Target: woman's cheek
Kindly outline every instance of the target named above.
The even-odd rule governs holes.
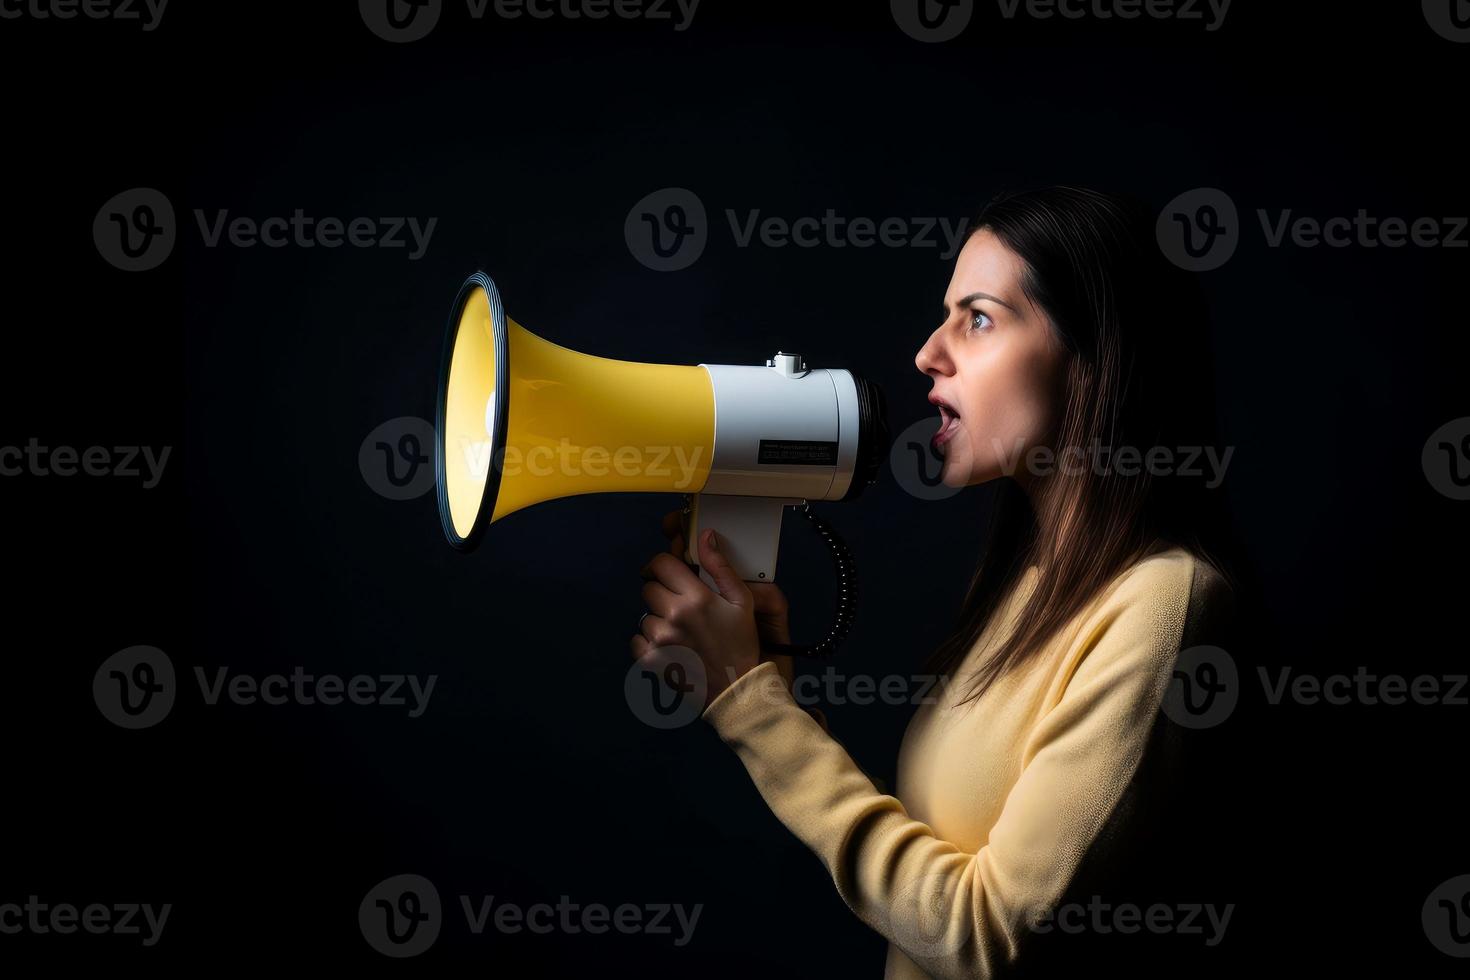
[[[984,483],[1003,474],[1002,451],[1010,436],[1011,413],[1003,403],[991,398],[984,403],[972,407],[968,417],[962,421],[965,447],[965,484]]]
[[[1037,406],[1020,397],[1017,402],[995,410],[995,425],[985,427],[972,441],[974,478],[982,483],[1007,476],[1018,477],[1034,463],[1033,454],[1045,438]]]

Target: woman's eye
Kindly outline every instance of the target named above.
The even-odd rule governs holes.
[[[993,324],[988,315],[983,312],[977,310],[972,312],[971,327],[974,330],[982,330],[987,329]]]

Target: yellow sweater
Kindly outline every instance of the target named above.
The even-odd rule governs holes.
[[[1176,655],[1198,621],[1225,597],[1226,583],[1212,567],[1181,548],[1160,548],[1115,579],[1029,666],[1004,676],[976,702],[954,707],[985,653],[1009,630],[1035,583],[1035,566],[1028,570],[948,684],[936,690],[911,720],[901,748],[896,796],[882,793],[835,739],[795,701],[773,663],[765,662],[735,681],[709,705],[703,716],[736,752],[775,815],[824,861],[842,898],[860,918],[890,941],[885,977],[989,977],[1017,960],[1021,940],[1036,916],[1055,907],[1136,773],[1171,678]]]

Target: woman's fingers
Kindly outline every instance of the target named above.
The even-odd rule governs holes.
[[[683,535],[683,508],[667,512],[663,517],[661,524],[661,530],[669,540],[669,553],[681,559],[685,558],[685,541]]]
[[[773,616],[786,617],[789,613],[789,605],[787,599],[779,586],[773,583],[747,583],[754,601],[754,607],[757,613]]]
[[[647,581],[642,589],[642,597],[647,607],[651,613],[665,619],[669,618],[677,603],[677,596],[659,581]]]
[[[657,580],[670,591],[678,595],[699,595],[701,591],[709,592],[705,585],[686,563],[669,553],[661,552],[653,557],[639,572],[645,580]]]
[[[701,565],[719,587],[719,592],[709,587],[682,559],[664,551],[653,556],[639,572],[646,583],[642,594],[650,610],[638,621],[637,636],[630,638],[630,653],[636,658],[657,654],[657,649],[678,646],[695,652],[710,682],[704,691],[706,705],[736,678],[759,665],[761,653],[760,638],[749,593],[724,554],[713,532],[706,534],[700,549]]]
[[[636,634],[630,638],[630,650],[633,660],[641,660],[646,653],[651,649],[651,645],[647,639],[641,634]]]
[[[700,565],[713,581],[720,594],[726,601],[743,608],[753,608],[749,589],[736,571],[721,547],[718,533],[712,529],[706,529],[702,534],[699,553]]]
[[[659,647],[676,644],[677,638],[674,628],[666,619],[654,614],[644,616],[639,626],[641,636],[651,647]]]

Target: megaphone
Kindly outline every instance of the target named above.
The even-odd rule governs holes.
[[[810,510],[809,500],[850,500],[874,482],[890,441],[882,389],[846,370],[809,368],[800,355],[780,351],[762,365],[680,365],[633,362],[584,354],[538,337],[506,315],[499,291],[489,276],[479,271],[463,282],[451,309],[440,371],[435,454],[438,505],[445,536],[457,550],[473,550],[491,523],[539,502],[580,494],[618,492],[684,493],[685,561],[697,566],[697,539],[705,526],[717,529],[734,570],[747,582],[774,582],[783,510],[796,506],[821,530],[839,563],[839,574],[850,579],[851,560],[835,533]]]

